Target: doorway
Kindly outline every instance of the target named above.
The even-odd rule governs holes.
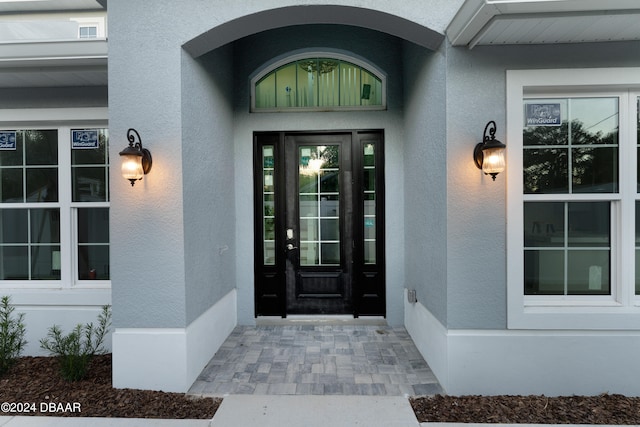
[[[258,132],[254,134],[254,152],[255,312],[256,316],[285,316],[289,314],[320,314],[385,315],[384,248],[384,166],[383,132],[379,130],[333,132]]]

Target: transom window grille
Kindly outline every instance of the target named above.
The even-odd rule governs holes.
[[[290,58],[283,63],[281,62],[259,74],[252,82],[252,111],[294,110],[376,109],[384,109],[386,105],[386,81],[381,72],[369,70],[366,66],[351,58],[323,57],[304,57],[297,59]]]

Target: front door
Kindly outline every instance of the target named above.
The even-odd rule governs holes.
[[[255,212],[255,249],[256,315],[323,314],[384,315],[384,249],[382,131],[313,133],[256,133],[254,140]]]

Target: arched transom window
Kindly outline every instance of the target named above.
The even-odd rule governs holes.
[[[255,112],[281,110],[329,110],[352,109],[384,109],[386,105],[386,80],[383,73],[354,58],[334,54],[328,55],[324,54],[308,55],[298,55],[279,62],[261,72],[251,80],[252,96],[251,109]]]

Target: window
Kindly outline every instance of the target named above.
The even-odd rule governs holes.
[[[601,329],[632,327],[619,316],[640,313],[640,281],[636,266],[640,261],[640,235],[637,226],[640,206],[638,168],[638,79],[629,68],[608,70],[572,70],[512,71],[507,73],[509,197],[508,204],[508,324],[510,328]]]
[[[263,71],[252,79],[252,111],[303,110],[375,109],[384,109],[386,102],[385,79],[381,72],[372,70],[372,66],[366,65],[355,59],[337,54],[312,56],[307,54],[290,57]]]
[[[97,38],[98,36],[98,30],[97,26],[80,26],[79,29],[79,38],[83,39],[84,38]]]
[[[0,130],[0,286],[39,282],[44,286],[55,285],[64,287],[86,280],[109,280],[109,193],[108,130],[101,127],[53,127],[49,128],[27,128],[11,130]]]

